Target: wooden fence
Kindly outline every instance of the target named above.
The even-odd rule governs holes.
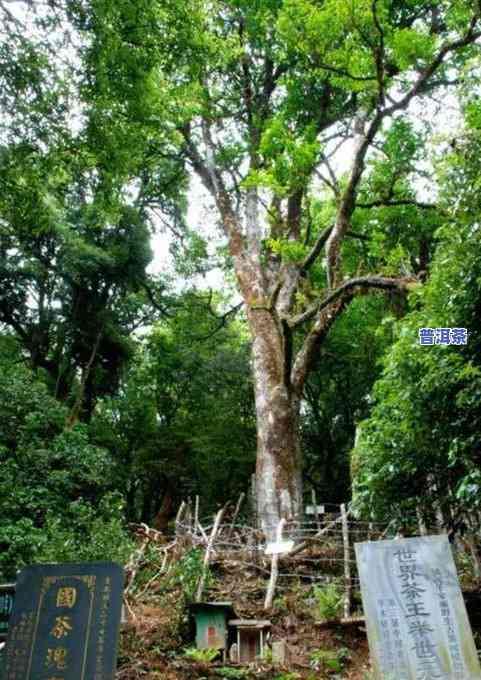
[[[266,578],[264,609],[271,610],[275,594],[290,590],[294,581],[312,586],[336,583],[343,593],[343,619],[350,619],[353,607],[353,594],[360,588],[354,550],[354,543],[397,537],[393,523],[377,523],[364,521],[354,518],[348,505],[313,505],[315,511],[300,520],[283,520],[276,526],[277,548],[287,546],[289,552],[279,552],[266,542],[263,532],[249,522],[249,517],[240,517],[244,494],[235,504],[229,504],[210,517],[201,517],[199,497],[192,503],[184,502],[179,509],[175,522],[175,535],[168,540],[164,535],[144,525],[137,526],[136,530],[141,539],[139,547],[129,564],[127,590],[132,586],[136,571],[149,542],[156,541],[163,556],[161,569],[154,579],[168,572],[172,564],[189,549],[198,548],[203,550],[202,572],[197,587],[196,598],[199,602],[204,594],[208,568],[214,562],[228,562],[254,567]],[[481,576],[478,552],[473,542],[467,540],[463,548],[472,558],[474,572]]]

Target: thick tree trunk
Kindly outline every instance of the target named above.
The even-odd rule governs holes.
[[[167,531],[169,520],[175,517],[174,502],[174,498],[169,487],[167,487],[164,494],[161,504],[153,520],[152,525],[156,530],[163,531]]]
[[[299,412],[300,400],[290,383],[289,374],[289,362],[286,358],[285,336],[272,315],[265,310],[255,310],[255,319],[250,319],[254,337],[253,348],[253,362],[257,419],[257,458],[256,481],[257,511],[259,525],[269,540],[274,540],[278,524],[281,518],[298,518],[302,511],[302,462],[299,435]]]
[[[288,519],[299,517],[302,511],[302,479],[301,456],[298,428],[298,410],[297,399],[290,395],[285,386],[265,387],[258,385],[256,390],[258,443],[256,476],[257,500],[257,511],[260,526],[269,539],[273,539],[281,517]]]

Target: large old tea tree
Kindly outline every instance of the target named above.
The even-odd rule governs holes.
[[[313,488],[322,503],[347,501],[350,489],[349,460],[356,426],[359,432],[352,466],[356,505],[366,518],[402,522],[419,509],[421,495],[428,515],[441,504],[445,519],[475,507],[479,498],[479,152],[480,144],[479,81],[480,7],[478,2],[269,0],[213,2],[178,0],[0,0],[0,574],[10,580],[24,563],[78,559],[126,559],[132,548],[125,523],[143,522],[165,531],[183,500],[200,494],[207,514],[246,491],[257,458],[258,515],[266,533],[273,534],[280,518],[296,516]],[[468,347],[418,347],[418,327],[450,325],[469,328]],[[167,241],[162,228],[170,235],[172,255],[166,264],[158,255]],[[199,276],[216,269],[211,292]]]
[[[430,127],[410,124],[408,112],[467,77],[481,27],[479,1],[324,0],[234,0],[227,2],[193,0],[122,2],[73,2],[81,30],[95,30],[89,49],[92,94],[104,116],[119,116],[138,125],[139,146],[161,126],[179,150],[187,168],[198,175],[210,195],[228,247],[226,255],[245,305],[252,343],[257,419],[257,483],[258,513],[265,531],[270,532],[282,517],[297,516],[302,504],[301,455],[299,433],[300,404],[307,378],[332,325],[357,296],[381,290],[398,295],[423,278],[432,246],[436,212],[433,203],[418,201],[415,172],[422,167],[423,151],[430,138]],[[412,254],[408,272],[403,264],[403,245]],[[160,157],[168,148],[152,144],[151,153]]]

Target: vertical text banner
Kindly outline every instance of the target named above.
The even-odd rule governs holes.
[[[481,670],[448,539],[445,535],[428,537],[361,543],[355,545],[370,650],[375,676],[379,678],[402,680],[481,680]]]
[[[115,675],[118,639],[121,613],[124,576],[122,567],[112,563],[85,563],[81,564],[38,565],[25,567],[18,576],[13,611],[9,624],[2,680],[113,680]]]

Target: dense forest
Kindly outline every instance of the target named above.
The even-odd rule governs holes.
[[[199,495],[205,512],[212,512],[256,486],[253,514],[267,538],[282,519],[300,516],[313,491],[322,503],[350,503],[355,515],[370,521],[440,523],[447,529],[463,521],[479,523],[481,508],[481,65],[480,61],[481,5],[471,0],[53,0],[0,1],[0,575],[9,580],[23,564],[81,559],[127,560],[133,546],[129,526],[142,523],[167,532],[182,500]]]

